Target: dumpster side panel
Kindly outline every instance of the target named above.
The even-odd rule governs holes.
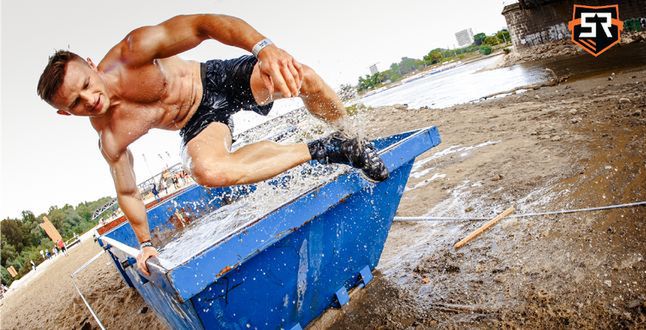
[[[236,268],[230,271],[191,299],[197,313],[207,329],[224,328],[242,329],[255,328],[291,328],[297,324],[305,326],[325,310],[336,303],[335,292],[342,287],[348,290],[360,283],[359,271],[367,266],[372,271],[377,264],[383,250],[386,237],[406,184],[413,162],[412,160],[391,173],[392,179],[382,184],[365,188],[341,201],[323,214],[315,218]]]
[[[144,283],[141,281],[139,276],[131,267],[129,270],[132,279],[136,276],[137,280],[134,280],[133,283],[148,305],[155,310],[156,314],[161,317],[169,324],[171,329],[203,329],[203,326],[191,302],[181,303],[169,293],[157,287],[150,282]]]
[[[203,329],[202,323],[198,317],[193,306],[190,301],[182,303],[171,290],[168,289],[166,283],[160,283],[154,284],[139,274],[134,265],[134,260],[137,250],[127,246],[119,242],[113,241],[103,242],[121,274],[129,283],[142,297],[146,302],[155,312],[159,316],[173,329]],[[108,240],[108,238],[99,238],[102,239]]]

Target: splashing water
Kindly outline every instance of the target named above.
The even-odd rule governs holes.
[[[304,194],[316,187],[331,181],[338,176],[350,170],[346,165],[325,165],[305,163],[281,174],[270,180],[257,183],[254,190],[229,204],[221,207],[192,222],[188,226],[169,235],[170,239],[160,249],[159,261],[168,270],[178,265],[212,246],[242,228]],[[310,115],[304,110],[293,111],[289,116],[283,116],[249,130],[235,137],[234,149],[247,144],[263,140],[271,140],[282,143],[298,143],[307,141],[330,134],[335,129]],[[191,165],[185,162],[185,166]]]

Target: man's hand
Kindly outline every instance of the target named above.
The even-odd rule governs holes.
[[[137,257],[137,265],[138,269],[148,276],[150,275],[150,273],[146,265],[146,260],[152,257],[156,257],[159,254],[155,247],[144,247],[140,252],[138,256]]]
[[[299,95],[303,77],[302,69],[302,65],[298,62],[288,53],[274,45],[269,45],[260,51],[258,55],[259,64],[262,78],[271,96],[276,91],[281,93],[283,97],[294,97]]]

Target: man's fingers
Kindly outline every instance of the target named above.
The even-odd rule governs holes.
[[[267,75],[263,73],[261,73],[261,77],[264,83],[264,84],[267,89],[269,93],[269,100],[271,100],[273,99],[274,87],[270,77]]]
[[[294,59],[292,59],[292,64],[298,73],[298,75],[300,78],[298,89],[300,90],[303,83],[303,79],[305,78],[305,74],[303,72],[303,66],[301,63]]]
[[[153,247],[145,247],[140,253],[137,257],[137,266],[139,270],[145,274],[145,275],[150,276],[150,273],[146,263],[146,261],[150,258],[158,255],[158,251]]]
[[[284,97],[291,97],[291,94],[284,79],[280,69],[277,64],[275,64],[271,66],[271,77],[274,84],[274,87],[278,89]]]
[[[150,274],[146,264],[146,261],[149,256],[145,256],[141,255],[138,259],[137,257],[137,265],[140,271],[141,270],[145,275],[149,276]]]
[[[291,61],[287,63],[290,71],[291,71],[293,77],[294,77],[296,84],[297,93],[294,95],[296,96],[300,93],[300,89],[302,84],[302,77]]]
[[[289,68],[290,67],[286,65],[281,67],[281,72],[290,91],[292,97],[293,96],[297,96],[298,94],[298,87],[295,78],[293,74]]]

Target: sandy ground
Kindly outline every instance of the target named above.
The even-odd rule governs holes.
[[[468,222],[420,223],[394,223],[378,268],[382,274],[368,290],[346,308],[341,319],[330,328],[364,329],[369,328],[489,328],[493,327],[550,328],[646,327],[646,207],[506,220],[462,249],[455,251],[453,245],[482,223]],[[418,158],[398,212],[398,216],[440,216],[491,217],[510,206],[515,206],[520,213],[598,206],[646,200],[646,69],[614,75],[611,82],[606,75],[471,105],[462,105],[438,111],[374,109],[360,115],[371,124],[368,135],[384,135],[430,125],[439,126],[443,141],[440,147]]]
[[[87,239],[78,247],[71,250],[68,256],[59,257],[24,287],[9,293],[0,303],[0,329],[98,329],[97,325],[72,284],[70,275],[87,261],[103,250],[91,239]],[[115,329],[143,328],[148,329],[166,329],[166,327],[148,307],[135,290],[127,287],[118,274],[108,254],[104,254],[79,274],[75,281],[97,313],[106,328]]]
[[[451,246],[480,224],[472,222],[417,223],[394,223],[378,268],[380,274],[368,288],[340,312],[342,316],[330,328],[367,329],[518,327],[526,328],[603,327],[646,327],[646,207],[507,220],[457,252]],[[439,126],[443,141],[440,146],[418,158],[399,209],[399,216],[437,215],[468,216],[492,216],[513,204],[519,213],[605,205],[646,200],[646,66],[636,70],[617,73],[610,82],[605,75],[474,104],[462,105],[440,110],[407,110],[390,107],[361,111],[354,120],[365,122],[367,136],[379,136],[432,125]],[[90,239],[65,258],[60,258],[27,286],[11,293],[0,302],[0,328],[5,329],[43,328],[84,329],[97,328],[95,323],[71,284],[69,274],[101,250]],[[79,285],[108,329],[142,328],[161,329],[165,327],[136,293],[124,284],[106,254],[79,276]]]

